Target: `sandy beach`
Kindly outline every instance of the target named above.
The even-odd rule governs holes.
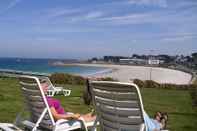
[[[119,65],[101,64],[76,64],[79,66],[90,66],[99,67],[103,67],[111,69],[105,72],[101,72],[96,74],[92,74],[91,76],[98,77],[111,77],[118,80],[118,81],[125,82],[129,82],[133,80],[134,79],[149,80],[153,80],[159,83],[164,83],[183,84],[189,84],[191,80],[192,76],[191,74],[176,70],[169,69],[165,68],[153,67],[133,66],[123,65]]]

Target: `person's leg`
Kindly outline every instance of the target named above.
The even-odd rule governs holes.
[[[143,116],[144,114],[144,119],[146,127],[146,131],[156,131],[156,127],[154,122],[153,121],[144,110]]]
[[[92,115],[92,113],[88,113],[88,114],[81,115],[81,116],[86,122],[93,121],[96,119],[96,115]]]

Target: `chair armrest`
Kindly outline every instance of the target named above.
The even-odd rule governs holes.
[[[0,130],[7,131],[23,131],[14,125],[10,123],[0,123]]]
[[[54,96],[55,94],[55,90],[47,90],[47,96]]]
[[[54,88],[59,90],[63,90],[63,87],[58,87],[54,86]]]
[[[69,96],[71,94],[71,90],[65,89],[63,89],[63,92],[64,96]]]

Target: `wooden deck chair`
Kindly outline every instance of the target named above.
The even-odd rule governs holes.
[[[92,95],[93,103],[95,107],[96,113],[99,120],[100,126],[101,131],[145,131],[145,125],[143,117],[143,112],[144,110],[141,96],[138,88],[137,85],[129,83],[112,82],[100,81],[91,81],[90,84],[90,88]]]
[[[56,94],[60,94],[60,93],[64,95],[65,96],[69,96],[71,92],[71,90],[65,89],[62,87],[58,87],[54,86],[48,77],[40,77],[41,79],[46,81],[49,86],[48,93],[47,92],[48,96],[54,96]]]
[[[25,102],[28,110],[30,114],[30,118],[29,119],[22,122],[24,124],[25,128],[29,129],[33,131],[43,130],[44,131],[48,130],[51,131],[68,131],[85,127],[89,127],[95,125],[94,122],[95,121],[85,123],[84,121],[74,120],[62,120],[55,121],[52,115],[44,93],[41,86],[40,81],[38,77],[28,76],[23,76],[19,77],[21,88],[22,91],[25,98]],[[96,128],[91,128],[95,131],[96,131]]]

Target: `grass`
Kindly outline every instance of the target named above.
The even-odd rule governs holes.
[[[170,130],[177,131],[196,131],[197,129],[196,125],[197,121],[197,111],[196,109],[192,107],[192,104],[191,97],[188,91],[175,90],[157,89],[150,89],[146,88],[142,90],[141,90],[143,97],[143,101],[145,106],[145,110],[152,116],[157,111],[163,111],[168,113],[169,115],[168,127]]]
[[[197,85],[197,77],[196,80],[192,83],[195,84]]]
[[[196,131],[197,129],[196,122],[197,124],[197,110],[196,108],[192,108],[191,99],[190,95],[188,91],[184,91],[172,90],[163,89],[143,88],[145,89],[141,89],[141,92],[143,97],[143,101],[145,109],[151,117],[157,111],[164,111],[168,113],[169,117],[168,128],[173,131]],[[23,98],[21,94],[19,84],[17,80],[8,78],[0,78],[0,122],[13,122],[15,118],[17,113],[21,112],[23,108]],[[61,96],[57,96],[57,98],[61,100],[61,102],[64,107],[66,111],[85,113],[89,112],[92,108],[83,104],[82,95],[83,90],[83,86],[75,85],[62,85],[66,88],[68,88],[72,89],[72,91],[71,96],[67,97]]]

